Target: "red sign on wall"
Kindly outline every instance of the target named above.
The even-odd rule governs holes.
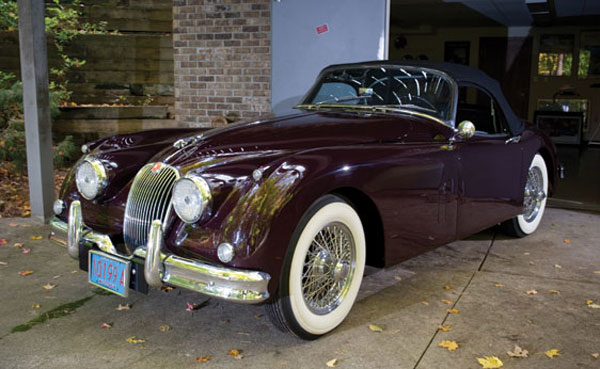
[[[318,35],[325,33],[329,31],[328,26],[326,23],[321,25],[320,25],[316,27],[316,31]]]

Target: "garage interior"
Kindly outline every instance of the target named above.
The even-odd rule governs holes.
[[[391,0],[389,56],[391,60],[422,59],[463,63],[478,68],[499,81],[510,105],[518,116],[545,129],[557,145],[559,161],[565,166],[564,177],[550,201],[550,206],[590,210],[600,210],[600,135],[600,37],[598,22],[600,2],[581,0]]]

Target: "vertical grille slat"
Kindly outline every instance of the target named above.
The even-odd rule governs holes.
[[[175,168],[165,164],[161,164],[159,170],[153,170],[155,163],[150,163],[141,168],[134,180],[129,193],[126,206],[123,228],[124,241],[130,253],[139,246],[146,245],[149,230],[153,220],[160,219],[164,224],[171,211],[171,191],[175,182],[179,177],[179,172]]]

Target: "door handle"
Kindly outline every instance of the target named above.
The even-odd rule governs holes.
[[[519,135],[510,138],[506,140],[505,139],[505,144],[514,143],[519,143],[521,138],[521,136]]]

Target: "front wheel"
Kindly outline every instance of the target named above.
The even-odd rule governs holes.
[[[302,218],[293,234],[285,260],[278,291],[272,303],[267,306],[267,312],[277,327],[285,331],[289,331],[303,339],[314,339],[335,329],[347,316],[357,296],[362,279],[366,259],[365,236],[360,218],[352,206],[337,196],[327,195],[316,201]]]
[[[527,180],[524,191],[524,196],[523,213],[509,220],[503,224],[505,231],[510,234],[517,237],[524,237],[534,232],[538,227],[543,216],[547,200],[548,186],[548,174],[546,165],[544,160],[540,154],[536,154],[533,159],[530,165],[527,176]]]

